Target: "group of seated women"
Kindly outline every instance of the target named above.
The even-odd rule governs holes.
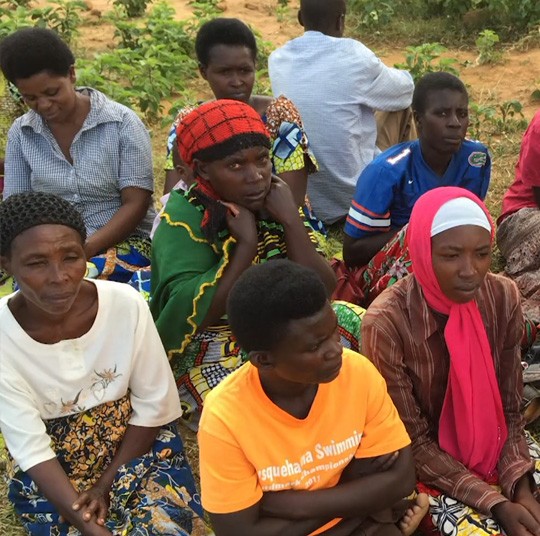
[[[0,205],[0,263],[5,297],[0,298],[0,427],[10,454],[9,497],[30,535],[204,535],[210,532],[176,426],[177,419],[197,430],[206,395],[226,377],[246,369],[250,353],[240,346],[226,314],[230,292],[250,266],[285,258],[314,272],[329,300],[336,292],[336,275],[320,248],[322,227],[305,202],[308,173],[316,167],[299,115],[290,100],[252,95],[256,54],[252,32],[240,22],[219,22],[215,31],[214,20],[201,28],[196,42],[201,71],[217,99],[180,112],[169,140],[170,158],[165,201],[151,242],[149,236],[155,215],[151,198],[154,189],[149,134],[134,112],[90,88],[77,88],[73,54],[53,32],[37,28],[20,30],[0,42],[0,66],[6,79],[14,84],[31,110],[14,122],[7,141],[4,200]],[[525,328],[518,289],[509,278],[489,273],[494,226],[483,201],[489,184],[490,160],[485,146],[466,140],[468,96],[462,83],[455,76],[433,72],[418,83],[412,102],[420,140],[386,150],[361,174],[345,229],[344,264],[337,269],[347,284],[356,286],[360,303],[331,302],[335,316],[333,354],[345,347],[364,353],[380,371],[412,443],[418,492],[429,495],[429,511],[419,528],[426,534],[461,535],[475,534],[540,535],[540,507],[535,497],[540,478],[540,447],[523,430],[520,344]],[[412,533],[410,518],[418,512],[410,510],[389,529],[359,529],[360,520],[376,512],[359,510],[354,528],[346,519],[323,533],[331,535]],[[120,284],[151,263],[150,305],[128,285]],[[399,462],[384,455],[368,471],[385,473]],[[215,524],[216,536],[246,533],[221,521]],[[308,367],[311,354],[324,346],[322,339],[298,357]],[[231,87],[222,65],[238,70]],[[319,533],[315,528],[287,534]],[[233,40],[238,27],[243,33],[240,41]],[[308,414],[313,400],[303,399]]]

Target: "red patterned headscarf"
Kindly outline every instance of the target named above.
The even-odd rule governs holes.
[[[176,127],[177,145],[180,157],[195,173],[196,183],[189,192],[205,207],[201,228],[207,239],[213,241],[226,225],[226,209],[209,182],[198,176],[194,163],[195,158],[205,162],[209,162],[222,159],[241,150],[257,146],[261,146],[270,149],[271,145],[269,134],[259,114],[250,106],[239,101],[220,99],[203,104],[184,117]]]
[[[178,149],[182,159],[188,166],[193,167],[193,159],[196,157],[204,161],[208,161],[205,155],[210,153],[221,154],[218,158],[214,157],[210,160],[222,158],[242,148],[247,148],[245,142],[238,148],[238,136],[253,135],[255,142],[248,145],[253,147],[256,143],[270,148],[270,141],[269,134],[259,114],[249,105],[238,101],[222,99],[205,103],[194,110],[181,120],[176,129]]]

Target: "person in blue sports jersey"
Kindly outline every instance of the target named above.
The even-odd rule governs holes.
[[[443,72],[427,73],[420,79],[415,88],[412,105],[420,139],[395,145],[381,154],[366,167],[359,178],[346,222],[343,249],[344,261],[349,269],[366,265],[396,236],[402,227],[408,223],[413,206],[419,197],[427,191],[440,186],[456,186],[465,188],[484,200],[489,185],[491,166],[490,158],[487,148],[479,142],[465,139],[468,126],[468,94],[463,82],[453,75]]]
[[[343,260],[334,259],[332,263],[338,282],[332,298],[349,301],[367,307],[381,292],[401,278],[412,272],[412,265],[408,252],[405,229],[415,202],[427,191],[440,186],[456,186],[465,188],[484,200],[489,185],[491,169],[491,161],[487,148],[479,142],[465,139],[468,126],[468,95],[464,84],[456,77],[447,72],[428,73],[420,79],[415,87],[412,103],[419,139],[395,145],[381,154],[368,165],[360,175],[344,229]]]

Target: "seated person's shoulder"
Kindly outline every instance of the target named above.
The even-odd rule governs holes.
[[[367,326],[371,324],[386,325],[390,323],[395,323],[407,317],[409,309],[413,302],[417,300],[423,299],[413,275],[408,275],[386,289],[371,303],[362,319],[362,326]]]
[[[493,299],[497,302],[499,302],[513,308],[516,304],[520,302],[520,295],[519,290],[515,282],[508,277],[501,274],[493,273],[489,272],[485,278],[485,288],[493,294]]]
[[[257,374],[256,369],[247,362],[228,376],[206,395],[204,404],[200,427],[204,428],[209,419],[218,416],[226,419],[226,415],[241,415],[244,407],[248,404],[256,403],[256,398],[252,383],[256,380],[255,375]]]

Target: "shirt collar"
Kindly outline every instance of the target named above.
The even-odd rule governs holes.
[[[75,90],[86,93],[90,98],[90,111],[83,124],[82,130],[86,130],[102,123],[113,122],[122,122],[122,112],[102,93],[94,89],[86,87],[80,87]],[[41,116],[33,110],[30,110],[21,117],[21,127],[30,127],[37,133],[43,133],[44,130],[48,129],[45,122]]]

